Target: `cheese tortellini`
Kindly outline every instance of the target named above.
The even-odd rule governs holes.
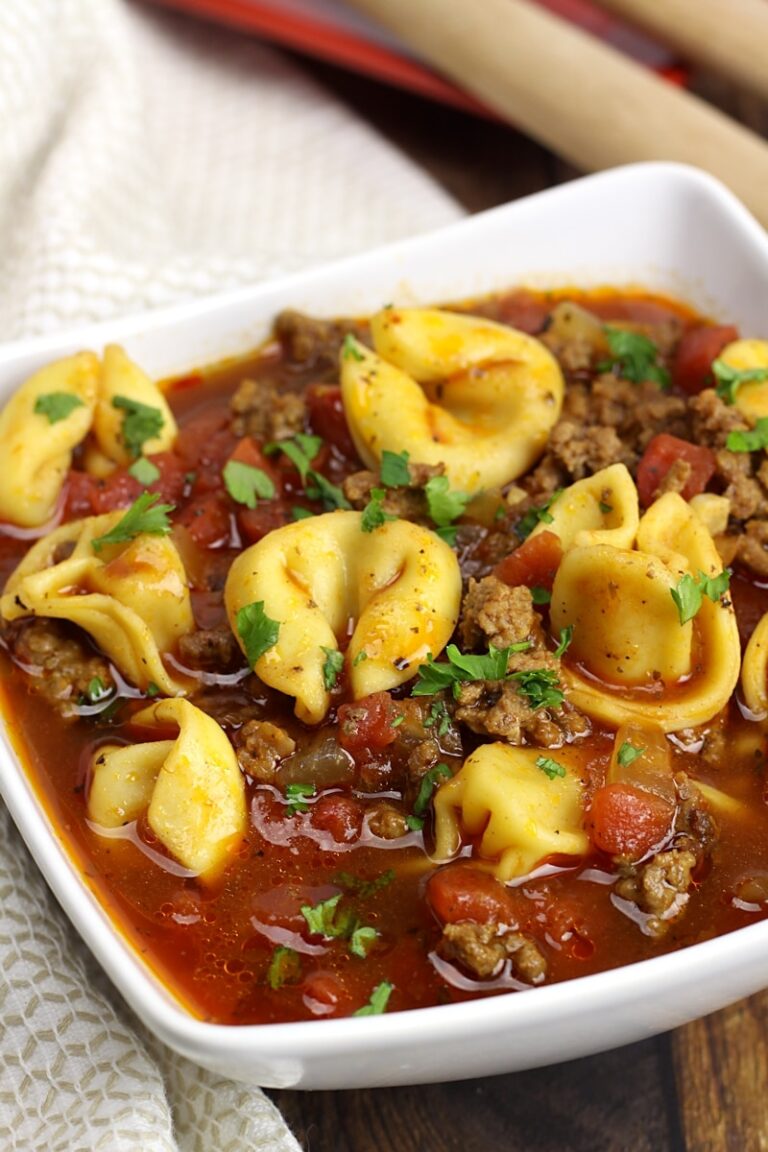
[[[569,486],[549,506],[547,519],[540,522],[530,535],[534,536],[546,530],[559,536],[564,551],[574,546],[609,545],[616,548],[631,548],[635,539],[639,523],[639,502],[637,489],[625,464],[617,463]]]
[[[18,389],[0,412],[0,519],[27,528],[42,527],[53,517],[71,464],[73,450],[85,437],[92,423],[97,397],[100,375],[99,360],[93,353],[83,352],[42,368]]]
[[[493,871],[499,880],[506,881],[527,874],[550,856],[582,856],[588,852],[589,840],[583,826],[583,786],[570,749],[558,749],[555,761],[539,750],[494,743],[483,745],[470,755],[456,776],[438,789],[434,799],[436,845],[435,858],[445,860],[454,857],[461,848],[463,837],[478,838],[474,851],[480,858],[493,862]]]
[[[255,661],[254,669],[265,683],[296,698],[296,713],[304,722],[319,723],[327,712],[331,698],[323,675],[328,651],[338,650],[338,639],[354,626],[346,657],[353,698],[393,688],[414,676],[430,654],[436,657],[450,638],[458,617],[462,578],[454,551],[434,533],[403,519],[387,522],[371,534],[363,534],[359,512],[338,511],[303,520],[274,531],[241,554],[232,564],[224,591],[231,628],[248,654],[237,615],[249,605],[261,604],[266,616],[280,625],[276,642]]]
[[[763,718],[768,712],[768,612],[762,617],[750,638],[744,654],[741,676],[741,685],[745,703],[754,715]]]
[[[0,602],[0,613],[6,621],[29,616],[51,617],[70,621],[86,631],[130,683],[144,689],[153,683],[163,695],[174,695],[185,690],[185,683],[169,674],[160,656],[173,649],[181,636],[192,631],[194,624],[186,573],[175,546],[169,537],[142,534],[127,543],[107,544],[97,552],[92,542],[112,530],[124,515],[120,511],[65,524],[35,543],[9,578]]]
[[[682,624],[673,595],[683,577],[696,581],[719,576],[723,567],[713,540],[700,518],[678,494],[668,492],[653,504],[639,522],[634,548],[603,543],[584,544],[577,535],[558,568],[552,591],[551,620],[554,631],[572,625],[573,638],[563,675],[572,703],[591,716],[615,726],[634,720],[655,723],[668,732],[708,722],[727,702],[738,679],[740,658],[738,633],[732,605],[726,596],[713,601],[705,594],[693,619]]]
[[[374,353],[349,336],[341,357],[341,381],[344,406],[353,440],[362,460],[374,468],[385,450],[408,451],[412,460],[434,464],[442,462],[452,487],[471,493],[510,482],[527,470],[540,456],[563,403],[564,382],[558,363],[545,346],[533,337],[490,320],[433,309],[386,309],[371,318]]]
[[[243,837],[246,826],[245,788],[235,753],[225,733],[211,717],[182,698],[157,702],[133,716],[137,725],[179,731],[175,740],[164,739],[136,745],[102,745],[93,756],[92,781],[88,798],[88,816],[98,826],[114,829],[139,818],[146,810],[149,826],[168,851],[185,867],[209,881],[218,875]]]
[[[759,339],[739,339],[727,345],[720,354],[719,359],[728,366],[740,372],[756,370],[763,372],[768,370],[768,341]],[[734,404],[742,413],[753,421],[768,416],[768,378],[764,379],[746,380],[735,390]]]
[[[142,454],[156,453],[171,448],[177,433],[176,423],[166,400],[158,386],[118,346],[110,345],[104,351],[102,362],[93,352],[82,352],[46,366],[21,385],[0,412],[0,519],[25,528],[40,528],[54,517],[72,461],[72,451],[85,440],[85,464],[89,473],[105,477],[117,466],[130,464],[140,443]],[[126,420],[138,412],[148,428],[157,427],[156,435],[132,443],[125,435]]]

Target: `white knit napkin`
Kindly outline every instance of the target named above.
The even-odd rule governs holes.
[[[104,319],[273,276],[449,222],[460,213],[452,201],[365,125],[280,56],[246,39],[123,0],[3,0],[0,4],[0,340],[52,331],[78,321]],[[0,1145],[11,1152],[285,1152],[299,1147],[264,1094],[199,1070],[146,1035],[70,928],[2,809],[0,816]]]

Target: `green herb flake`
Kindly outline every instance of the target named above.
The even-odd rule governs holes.
[[[301,977],[301,958],[295,950],[289,947],[280,945],[273,952],[267,972],[267,982],[272,991],[277,991],[285,984],[298,982]]]
[[[343,359],[359,362],[364,361],[364,353],[360,344],[352,333],[347,333],[344,339],[341,352]]]
[[[389,869],[371,880],[365,880],[348,872],[339,872],[333,877],[332,882],[363,898],[371,896],[393,882],[396,876],[394,869]]]
[[[453,548],[456,546],[458,527],[454,525],[447,525],[449,526],[437,527],[434,530],[437,536],[446,543],[449,547]]]
[[[768,448],[768,417],[761,417],[757,421],[753,429],[744,431],[734,430],[728,433],[726,441],[726,446],[729,451],[740,453],[753,452]]]
[[[670,385],[670,376],[668,371],[659,361],[659,351],[655,343],[643,334],[607,325],[603,329],[613,361],[598,366],[600,371],[618,367],[621,376],[634,383],[653,381],[666,390]]]
[[[543,605],[551,603],[551,592],[545,588],[537,586],[535,586],[530,589],[532,600],[535,605]]]
[[[160,693],[160,688],[154,681],[150,681],[147,685],[146,691],[146,695],[151,698],[157,697]]]
[[[295,521],[306,519],[313,518],[314,514],[309,510],[301,506],[294,506],[291,511],[292,519]]]
[[[680,579],[674,589],[670,589],[670,593],[677,608],[681,626],[693,619],[701,608],[704,595],[716,604],[729,590],[730,574],[727,569],[714,577],[708,577],[699,570],[697,579],[687,573]]]
[[[332,691],[336,686],[344,664],[344,654],[337,649],[333,649],[321,646],[321,649],[325,655],[325,660],[323,666],[323,677],[324,685],[327,691]]]
[[[543,505],[531,507],[517,523],[513,529],[520,540],[525,540],[540,523],[551,524],[554,519],[550,511],[551,507],[562,493],[563,489],[556,489]]]
[[[428,770],[421,779],[419,790],[413,806],[413,815],[419,818],[424,817],[433,796],[441,781],[452,777],[451,769],[445,763],[439,763]]]
[[[556,671],[544,668],[512,673],[511,678],[518,683],[518,691],[520,695],[525,697],[534,711],[544,708],[549,709],[559,709],[563,704],[565,699]]]
[[[332,511],[338,509],[350,510],[351,506],[340,487],[333,484],[324,476],[316,471],[310,470],[307,475],[308,484],[304,488],[309,499],[320,499],[326,511]]]
[[[569,625],[560,630],[560,639],[554,653],[555,658],[560,659],[568,649],[573,639],[574,625]]]
[[[144,404],[131,398],[119,395],[112,398],[112,406],[125,412],[122,425],[121,435],[126,448],[133,459],[142,456],[144,444],[158,436],[163,428],[165,421],[162,411],[158,408]]]
[[[599,509],[602,514],[607,515],[614,511],[613,506],[601,500],[598,503]]]
[[[427,500],[429,515],[438,528],[446,527],[463,514],[470,498],[469,494],[458,491],[451,491],[448,476],[433,476],[427,482],[424,488]]]
[[[285,793],[286,798],[289,802],[286,806],[286,814],[291,815],[301,812],[308,812],[309,806],[305,801],[309,798],[316,796],[316,789],[314,784],[308,783],[291,783],[286,786]]]
[[[143,486],[147,487],[155,482],[161,475],[160,470],[154,463],[145,457],[139,456],[128,469],[128,473]]]
[[[51,425],[55,424],[66,419],[76,408],[85,406],[84,402],[79,396],[68,392],[57,391],[38,395],[35,401],[34,408],[35,414],[45,415]]]
[[[236,630],[242,642],[249,665],[253,668],[260,657],[277,643],[281,623],[268,617],[264,610],[264,601],[259,601],[243,606],[236,614]]]
[[[646,748],[632,745],[628,740],[622,743],[617,755],[617,762],[622,767],[629,767],[632,763],[643,755]]]
[[[368,659],[368,655],[364,648],[362,649],[353,660],[353,666],[355,667]]]
[[[106,687],[99,676],[92,678],[88,684],[86,691],[86,696],[89,703],[97,703],[110,693],[110,689]]]
[[[750,382],[759,382],[768,380],[768,367],[762,367],[738,370],[719,358],[712,363],[712,373],[715,379],[715,392],[728,405],[734,405],[738,388],[743,384]]]
[[[397,718],[392,721],[390,726],[393,728],[397,728],[404,722],[405,718],[405,714],[400,714]]]
[[[431,704],[427,715],[423,723],[424,728],[434,728],[436,735],[440,738],[447,734],[451,726],[451,718],[444,700],[435,700]]]
[[[266,455],[273,455],[280,452],[287,456],[299,473],[302,481],[306,481],[307,475],[311,468],[311,463],[318,455],[323,445],[322,437],[297,433],[293,438],[270,442],[264,446],[263,450]]]
[[[168,516],[174,509],[175,505],[159,503],[160,497],[157,493],[143,492],[112,529],[100,537],[94,538],[91,543],[94,551],[98,553],[106,546],[130,541],[143,534],[156,535],[167,535],[172,530]]]
[[[300,910],[311,934],[332,938],[339,934],[335,920],[337,907],[342,897],[341,892],[315,905],[302,905]]]
[[[354,1012],[352,1016],[365,1016],[383,1014],[386,1010],[390,996],[395,986],[388,982],[382,982],[375,987],[369,999],[368,1003]]]
[[[408,813],[405,818],[405,822],[408,829],[415,832],[422,831],[426,820],[422,817],[418,817]]]
[[[411,479],[408,465],[409,453],[405,450],[400,453],[394,453],[388,450],[383,450],[380,466],[380,475],[381,483],[387,487],[403,487],[410,485]]]
[[[369,926],[362,925],[355,928],[350,936],[349,945],[349,949],[350,953],[362,959],[366,958],[370,950],[378,935],[376,929]]]
[[[384,511],[383,502],[386,496],[385,488],[372,488],[370,494],[370,499],[363,511],[361,521],[361,531],[369,533],[382,526],[385,522],[396,520],[397,517]]]
[[[462,654],[456,646],[452,644],[445,648],[449,663],[435,663],[430,653],[426,663],[420,666],[417,679],[412,690],[413,696],[432,695],[450,687],[457,696],[461,682],[476,680],[498,680],[506,677],[508,660],[511,654],[529,650],[532,646],[532,641],[523,641],[498,650],[492,644],[486,655]]]
[[[552,758],[543,755],[538,757],[535,762],[536,766],[543,771],[551,781],[558,777],[566,777],[566,767]]]
[[[227,492],[234,501],[251,509],[256,507],[258,499],[269,500],[275,498],[276,490],[273,481],[265,471],[237,460],[232,459],[228,461],[224,467],[222,475]]]

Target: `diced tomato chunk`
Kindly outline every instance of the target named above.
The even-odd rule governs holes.
[[[614,783],[603,786],[595,792],[588,821],[595,845],[605,853],[635,861],[641,859],[661,843],[670,832],[674,815],[674,806],[668,801],[661,797],[628,784]]]
[[[516,549],[496,565],[494,573],[498,578],[511,586],[525,585],[529,587],[540,587],[551,590],[558,567],[562,558],[562,548],[558,535],[546,530],[527,539]]]
[[[328,385],[314,384],[307,389],[306,396],[310,427],[315,434],[320,436],[328,443],[336,447],[339,452],[349,460],[356,461],[358,457],[350,434],[342,401],[340,388]]]
[[[231,516],[227,498],[223,492],[211,492],[201,496],[195,495],[178,517],[178,521],[184,525],[195,542],[201,547],[208,548],[219,546],[229,541],[231,533]]]
[[[315,828],[328,832],[336,843],[351,843],[359,838],[362,828],[364,812],[360,802],[353,797],[342,793],[334,793],[320,797],[311,807],[311,822]]]
[[[490,874],[467,865],[456,864],[440,869],[431,876],[427,885],[427,899],[435,914],[442,924],[470,921],[477,923],[497,922],[514,925],[516,920],[509,891]]]
[[[535,335],[545,327],[549,312],[549,308],[545,302],[525,290],[510,293],[502,297],[499,301],[499,309],[498,318],[500,322],[526,333]]]
[[[697,445],[662,432],[650,441],[638,465],[637,474],[637,486],[641,504],[646,507],[652,503],[656,492],[672,466],[679,459],[690,465],[690,473],[681,493],[684,499],[688,500],[704,491],[715,470],[716,460],[714,452],[708,447]]]
[[[352,703],[342,705],[338,711],[339,733],[339,742],[357,761],[364,762],[368,759],[371,753],[376,753],[394,742],[398,730],[391,725],[397,713],[389,693],[382,691]]]
[[[203,411],[183,426],[176,440],[175,451],[186,470],[196,474],[196,490],[200,492],[218,489],[222,485],[221,472],[237,443],[237,439],[231,430],[228,415],[219,409]]]
[[[291,518],[289,509],[282,502],[276,501],[260,505],[253,509],[242,507],[238,508],[237,515],[237,522],[243,540],[249,544],[256,543],[270,532],[287,524]]]
[[[738,329],[733,326],[716,326],[707,325],[689,328],[680,339],[672,367],[673,382],[681,390],[691,395],[695,394],[712,384],[711,369],[712,364],[722,351],[725,346],[738,338]]]
[[[97,506],[98,492],[98,486],[95,478],[84,472],[72,469],[68,476],[65,496],[64,521],[94,515]]]

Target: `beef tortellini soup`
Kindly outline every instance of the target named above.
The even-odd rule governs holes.
[[[635,291],[517,291],[449,308],[384,308],[370,319],[326,320],[282,312],[267,343],[245,359],[157,383],[119,347],[82,351],[22,379],[0,413],[0,621],[3,707],[10,735],[46,809],[114,920],[172,992],[199,1018],[230,1024],[374,1014],[528,989],[654,956],[746,925],[768,914],[768,341],[699,315],[683,303]]]

